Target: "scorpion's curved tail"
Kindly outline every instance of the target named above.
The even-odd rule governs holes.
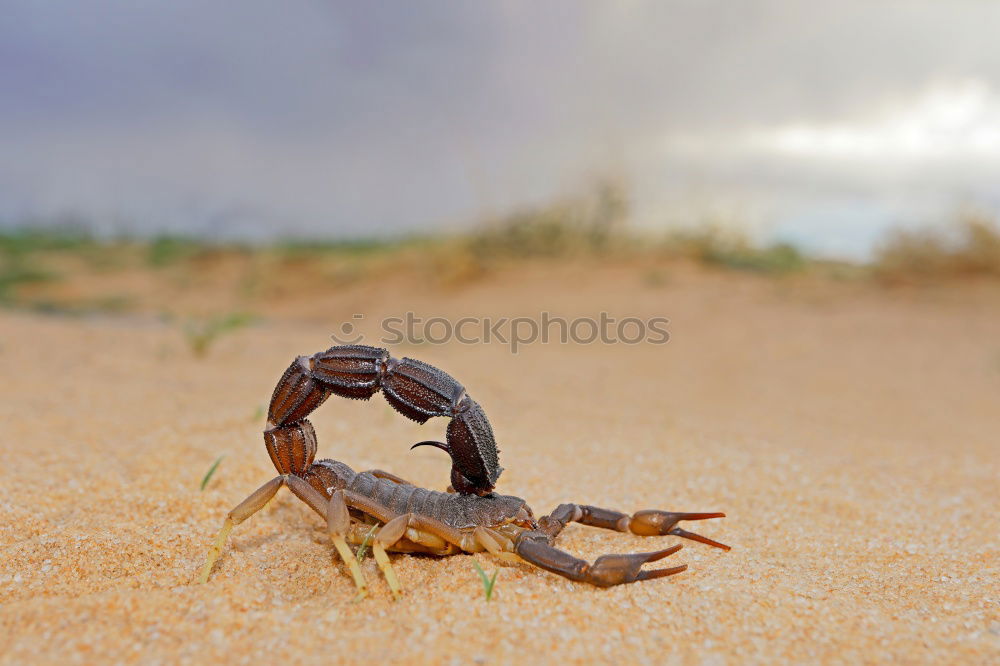
[[[279,473],[301,475],[312,463],[316,453],[315,432],[306,417],[333,394],[352,399],[366,400],[381,390],[392,407],[402,415],[421,424],[436,416],[450,417],[446,435],[447,443],[439,445],[452,457],[452,484],[457,493],[487,495],[492,491],[502,471],[494,434],[483,410],[454,378],[434,366],[409,358],[395,359],[385,349],[361,345],[334,346],[311,356],[299,356],[287,369],[276,386],[268,409],[268,427],[264,434],[266,448]]]

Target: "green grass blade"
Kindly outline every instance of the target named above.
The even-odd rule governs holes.
[[[203,357],[208,354],[209,349],[219,337],[250,325],[255,322],[255,317],[247,313],[238,312],[222,316],[217,316],[202,320],[190,320],[184,326],[183,330],[192,353],[198,357]]]
[[[369,545],[371,540],[379,526],[375,524],[367,534],[358,548],[356,555],[359,564],[362,563],[367,555]]]
[[[486,597],[487,601],[490,601],[495,584],[500,569],[496,569],[493,574],[489,582],[489,584],[486,590]]]
[[[203,491],[210,480],[216,471],[219,465],[224,457],[224,455],[218,457],[208,470],[202,480],[199,488]]]
[[[485,598],[488,603],[491,599],[492,594],[499,571],[499,569],[494,570],[492,577],[488,577],[486,573],[477,561],[473,561],[474,566],[477,571],[483,585]]]

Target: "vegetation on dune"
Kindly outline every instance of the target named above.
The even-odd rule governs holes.
[[[5,261],[0,267],[0,301],[5,301],[11,298],[11,292],[20,285],[51,281],[57,278],[56,274],[50,271],[26,265],[19,261]]]
[[[204,355],[218,337],[248,324],[250,317],[240,314],[264,304],[311,298],[352,285],[382,278],[414,280],[430,288],[463,286],[528,262],[594,262],[634,266],[639,283],[653,288],[670,284],[670,267],[680,260],[715,269],[748,272],[768,277],[810,272],[836,278],[862,279],[871,275],[884,284],[917,283],[966,278],[1000,278],[1000,230],[988,219],[968,215],[948,231],[895,231],[881,245],[876,260],[868,266],[814,261],[789,244],[756,244],[730,226],[704,225],[694,231],[643,234],[628,228],[629,202],[625,187],[608,179],[579,194],[489,219],[467,232],[448,235],[384,239],[372,238],[329,240],[288,239],[268,245],[221,243],[180,236],[161,236],[146,241],[130,238],[96,239],[78,226],[0,230],[0,307],[63,315],[116,314],[145,308],[187,317],[192,311],[211,315],[184,325],[184,335],[194,355]]]
[[[333,240],[306,239],[286,239],[275,244],[273,249],[289,258],[295,259],[328,255],[351,256],[361,257],[388,253],[411,245],[416,241],[412,238],[398,239],[352,238]]]
[[[51,281],[57,279],[58,275],[55,271],[41,267],[30,259],[31,255],[38,252],[64,249],[77,246],[76,236],[63,236],[49,232],[27,229],[17,229],[0,234],[0,303],[9,304],[14,300],[16,290],[23,285],[28,285]]]
[[[149,242],[146,253],[146,259],[150,267],[161,268],[197,257],[209,250],[204,242],[194,238],[179,236],[165,235],[156,237]]]
[[[447,285],[459,284],[481,278],[515,262],[536,260],[601,259],[626,256],[636,243],[626,229],[629,208],[626,190],[617,181],[603,180],[589,191],[546,204],[522,208],[501,216],[485,220],[470,231],[435,243],[425,248],[431,260],[432,271],[438,282]]]
[[[952,277],[1000,277],[1000,229],[991,221],[979,215],[969,215],[962,218],[956,228],[940,229],[898,230],[893,232],[879,248],[874,268],[875,276],[889,283],[924,281]]]
[[[682,256],[707,265],[737,270],[776,275],[789,273],[809,267],[809,260],[798,249],[787,243],[760,245],[751,242],[745,235],[713,225],[709,225],[700,230],[672,233],[661,243],[662,251],[671,256]]]
[[[39,251],[79,251],[90,248],[98,244],[87,232],[71,227],[37,228],[26,227],[2,231],[0,235],[0,256],[9,257],[24,257]]]
[[[628,201],[626,193],[620,185],[612,181],[598,183],[593,191],[580,196],[560,200],[550,204],[516,211],[508,215],[488,221],[463,238],[464,246],[482,261],[487,262],[499,259],[546,258],[605,253],[622,245],[626,238],[625,224],[628,216]]]

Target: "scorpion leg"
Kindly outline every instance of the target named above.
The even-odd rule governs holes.
[[[405,485],[416,485],[390,472],[379,469],[371,469],[366,472],[377,478],[383,478],[398,484]]]
[[[356,600],[360,600],[367,595],[367,585],[355,555],[348,546],[345,539],[350,530],[351,524],[350,515],[341,490],[332,494],[327,510],[327,526],[332,541],[337,551],[347,566],[354,580],[357,590]]]
[[[647,553],[619,554],[606,555],[599,557],[591,564],[551,545],[549,536],[540,530],[523,532],[517,540],[515,551],[526,561],[548,571],[578,582],[585,582],[601,587],[605,587],[674,575],[687,569],[687,564],[661,569],[643,570],[642,566],[646,563],[659,560],[676,552],[683,547],[679,544],[664,550]]]
[[[417,485],[390,472],[375,468],[368,470],[365,472],[377,478],[382,478],[398,484],[415,486]],[[449,485],[444,492],[452,493],[456,492],[453,486]],[[412,445],[411,449],[417,446],[418,445]],[[433,443],[438,444],[438,442]]]
[[[347,508],[350,502],[347,498],[348,491],[341,490],[334,493],[327,504],[322,495],[306,481],[294,476],[287,479],[288,486],[295,494],[327,520],[328,530],[336,549],[349,568],[358,591],[356,599],[362,599],[367,593],[367,585],[355,556],[346,543],[346,538],[350,531],[350,515]],[[376,535],[372,549],[380,567],[386,572],[382,559],[389,565],[383,549],[381,560],[379,556],[380,545],[379,538],[394,521],[390,521]],[[395,597],[399,595],[399,587],[390,566],[386,576]],[[400,539],[401,535],[391,541],[391,545]],[[376,515],[381,520],[385,520]]]
[[[408,528],[404,540],[397,542],[389,550],[397,553],[426,554],[438,556],[452,555],[459,551],[456,547],[433,535],[413,528]],[[366,548],[370,546],[374,536],[382,525],[368,523],[352,522],[351,527],[346,537],[346,541],[354,546],[360,546],[364,544]]]
[[[374,518],[384,524],[376,534],[372,542],[372,552],[389,585],[394,598],[400,598],[402,591],[396,575],[386,552],[405,536],[411,542],[427,546],[431,551],[446,554],[453,548],[465,551],[478,550],[474,538],[438,520],[413,513],[397,514],[382,504],[370,498],[350,490],[342,491],[347,506]]]
[[[368,515],[383,523],[388,523],[400,515],[409,515],[408,527],[424,533],[428,533],[447,543],[466,551],[470,546],[470,539],[460,531],[438,520],[417,514],[398,514],[382,504],[370,498],[350,490],[344,490],[345,502],[349,507]],[[420,542],[420,534],[415,534],[413,541]]]
[[[473,534],[476,543],[492,555],[504,562],[513,564],[522,562],[523,561],[519,556],[512,552],[513,546],[509,539],[494,531],[484,527],[476,527]]]
[[[398,600],[402,595],[402,590],[397,577],[385,550],[394,548],[401,539],[405,538],[412,543],[426,546],[430,552],[448,554],[457,548],[468,549],[473,547],[467,538],[443,523],[412,513],[397,516],[382,526],[372,541],[372,553],[384,575],[394,598]],[[461,545],[450,542],[446,539],[461,541]]]
[[[671,535],[693,540],[728,551],[729,546],[692,532],[687,531],[677,526],[678,522],[725,517],[725,513],[691,513],[650,510],[639,511],[630,516],[622,512],[585,505],[569,504],[561,504],[551,514],[539,520],[540,530],[551,538],[556,537],[570,521],[590,526],[643,536]]]
[[[232,510],[228,514],[209,551],[205,563],[197,580],[199,584],[207,582],[214,564],[221,554],[226,541],[232,529],[265,506],[274,496],[285,482],[285,477],[279,476],[269,481],[255,491]]]
[[[411,514],[405,514],[396,517],[384,525],[375,536],[372,543],[372,553],[390,588],[393,597],[396,601],[402,597],[402,590],[398,580],[385,549],[394,546],[407,532]]]

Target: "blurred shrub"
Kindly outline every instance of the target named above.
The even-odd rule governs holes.
[[[392,240],[376,238],[352,238],[340,240],[290,239],[279,242],[273,248],[286,259],[298,259],[310,257],[321,257],[329,255],[344,257],[361,257],[385,253],[406,245],[409,241],[403,240]]]
[[[205,242],[198,239],[169,235],[155,237],[149,244],[147,254],[147,262],[150,266],[160,268],[196,257],[206,250],[207,246]]]
[[[876,276],[886,282],[907,282],[939,278],[985,276],[1000,277],[1000,232],[992,221],[981,216],[971,215],[961,219],[957,227],[947,230],[895,230],[878,250],[874,268]]]
[[[788,243],[779,243],[760,246],[752,242],[743,234],[733,231],[725,231],[717,226],[710,225],[698,231],[673,233],[667,238],[664,247],[668,255],[686,257],[703,263],[732,269],[770,274],[782,274],[800,270],[806,267],[808,260],[798,249]]]
[[[91,242],[88,236],[76,231],[65,231],[57,229],[17,229],[0,232],[0,302],[10,304],[14,298],[14,290],[23,285],[54,281],[59,275],[55,272],[41,266],[34,254],[55,250],[73,249]]]
[[[779,243],[762,247],[756,247],[749,244],[744,244],[734,247],[712,248],[702,257],[707,263],[721,265],[733,269],[775,274],[786,273],[802,269],[807,262],[798,249],[788,243]]]
[[[520,210],[489,222],[466,238],[465,247],[479,261],[488,262],[496,259],[542,257],[560,257],[579,254],[598,254],[608,251],[621,238],[628,211],[628,202],[624,187],[615,181],[601,180],[591,191],[579,196],[542,206]]]
[[[500,217],[488,220],[470,232],[447,238],[424,238],[414,247],[420,254],[424,270],[430,272],[436,282],[445,285],[457,285],[482,277],[503,264],[526,259],[557,259],[604,255],[631,242],[623,231],[629,209],[624,187],[615,180],[600,180],[587,192],[543,205],[521,209]]]
[[[50,271],[26,265],[22,260],[6,258],[0,258],[0,302],[8,303],[11,299],[13,290],[20,285],[51,281],[57,278],[56,274]]]
[[[23,257],[39,251],[68,250],[76,250],[91,247],[97,243],[87,232],[71,227],[52,227],[50,228],[23,228],[7,230],[0,232],[0,256],[11,257]]]

